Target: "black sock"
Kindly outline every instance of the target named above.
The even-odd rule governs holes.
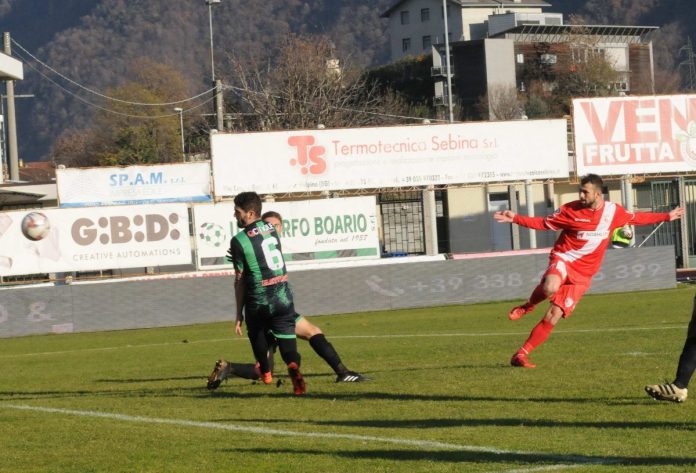
[[[348,370],[342,363],[340,357],[330,342],[328,342],[323,334],[317,334],[309,339],[310,345],[319,356],[324,359],[335,372],[337,374],[345,374]]]
[[[291,363],[296,363],[299,368],[301,361],[301,357],[297,349],[296,338],[278,338],[277,342],[280,353],[283,360],[287,365]]]
[[[683,389],[687,388],[694,371],[696,368],[696,337],[691,336],[687,338],[679,360],[676,377],[674,384]]]
[[[674,384],[681,389],[687,388],[694,371],[696,368],[696,297],[695,295],[692,311],[691,319],[687,331],[687,337],[679,360],[676,377]]]
[[[259,375],[255,364],[230,363],[229,365],[231,374],[232,374],[241,378],[253,380],[259,380]]]

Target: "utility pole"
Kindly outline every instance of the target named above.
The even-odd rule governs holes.
[[[696,65],[694,59],[695,56],[691,39],[689,37],[686,45],[681,47],[678,54],[686,53],[686,59],[679,64],[679,68],[684,67],[684,66],[688,68],[688,89],[692,91],[696,90]]]
[[[452,91],[451,68],[449,36],[448,25],[448,17],[447,0],[442,0],[443,8],[444,34],[445,43],[446,69],[447,67],[446,76],[449,119],[450,124],[454,122],[453,114]]]
[[[8,157],[6,125],[4,106],[4,102],[8,95],[0,95],[0,168],[2,171],[2,175],[0,175],[0,183],[9,178],[9,169],[7,157]],[[14,99],[23,98],[32,98],[36,96],[33,94],[15,94]]]
[[[220,4],[222,0],[205,0],[208,6],[209,14],[210,51],[211,63],[211,73],[212,83],[215,89],[214,94],[215,99],[214,104],[216,120],[217,131],[224,131],[224,104],[222,90],[222,82],[216,79],[215,71],[214,52],[213,29],[212,13],[214,5]]]
[[[15,106],[14,81],[7,79],[6,84],[7,110],[8,154],[9,179],[13,181],[19,181],[19,164],[17,146],[17,135],[15,111]],[[11,40],[9,31],[3,34],[4,52],[11,57]]]

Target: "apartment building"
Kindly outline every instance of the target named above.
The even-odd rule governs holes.
[[[396,61],[404,57],[430,53],[431,46],[444,43],[444,9],[442,0],[402,0],[396,2],[380,16],[389,20],[391,60]],[[541,0],[447,0],[448,32],[450,41],[466,41],[486,38],[488,34],[488,17],[495,14],[512,13],[533,14],[542,12],[542,8],[551,5]]]

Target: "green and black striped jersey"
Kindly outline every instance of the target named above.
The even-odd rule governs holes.
[[[249,225],[234,236],[231,242],[231,250],[233,262],[235,269],[242,272],[242,276],[246,286],[245,299],[245,304],[262,305],[278,302],[284,305],[292,302],[292,296],[287,283],[288,278],[280,241],[276,231],[273,225],[259,220]]]

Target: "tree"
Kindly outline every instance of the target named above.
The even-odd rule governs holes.
[[[516,86],[494,85],[489,88],[487,92],[479,101],[478,108],[481,116],[491,121],[498,120],[511,120],[523,118],[524,112],[523,105],[518,96]]]
[[[541,43],[535,46],[534,56],[525,61],[525,68],[521,77],[527,88],[527,98],[525,108],[529,108],[527,115],[537,117],[546,110],[550,116],[562,116],[570,113],[572,98],[618,95],[617,85],[621,80],[621,74],[615,70],[615,65],[607,58],[596,37],[587,34],[584,28],[578,26],[566,42],[552,44],[548,43]]]
[[[57,165],[63,165],[67,167],[88,167],[97,164],[92,153],[93,146],[92,141],[94,137],[92,130],[67,129],[62,132],[54,142],[51,153],[51,159]]]
[[[127,75],[131,79],[119,87],[109,90],[106,95],[122,100],[117,102],[107,101],[95,117],[92,127],[82,130],[69,130],[62,133],[53,148],[52,156],[55,163],[71,166],[126,165],[174,162],[181,160],[179,115],[173,111],[173,105],[163,105],[151,106],[142,104],[161,104],[170,103],[187,96],[187,85],[181,76],[173,68],[144,59],[134,61]]]
[[[329,127],[355,127],[393,123],[397,120],[386,115],[404,115],[408,109],[401,99],[391,92],[382,92],[376,82],[368,80],[361,70],[345,64],[337,57],[332,44],[326,37],[305,37],[289,35],[274,62],[263,64],[244,63],[234,58],[230,59],[238,86],[236,101],[232,106],[249,117],[244,123],[243,128],[263,131],[289,129],[315,128],[320,124]]]
[[[578,36],[575,41],[567,44],[569,54],[564,54],[559,56],[556,82],[556,86],[553,90],[556,102],[568,112],[570,112],[570,103],[573,97],[598,97],[618,95],[616,85],[620,78],[620,74],[615,70],[614,66],[605,55],[603,50],[599,47],[595,38]]]

